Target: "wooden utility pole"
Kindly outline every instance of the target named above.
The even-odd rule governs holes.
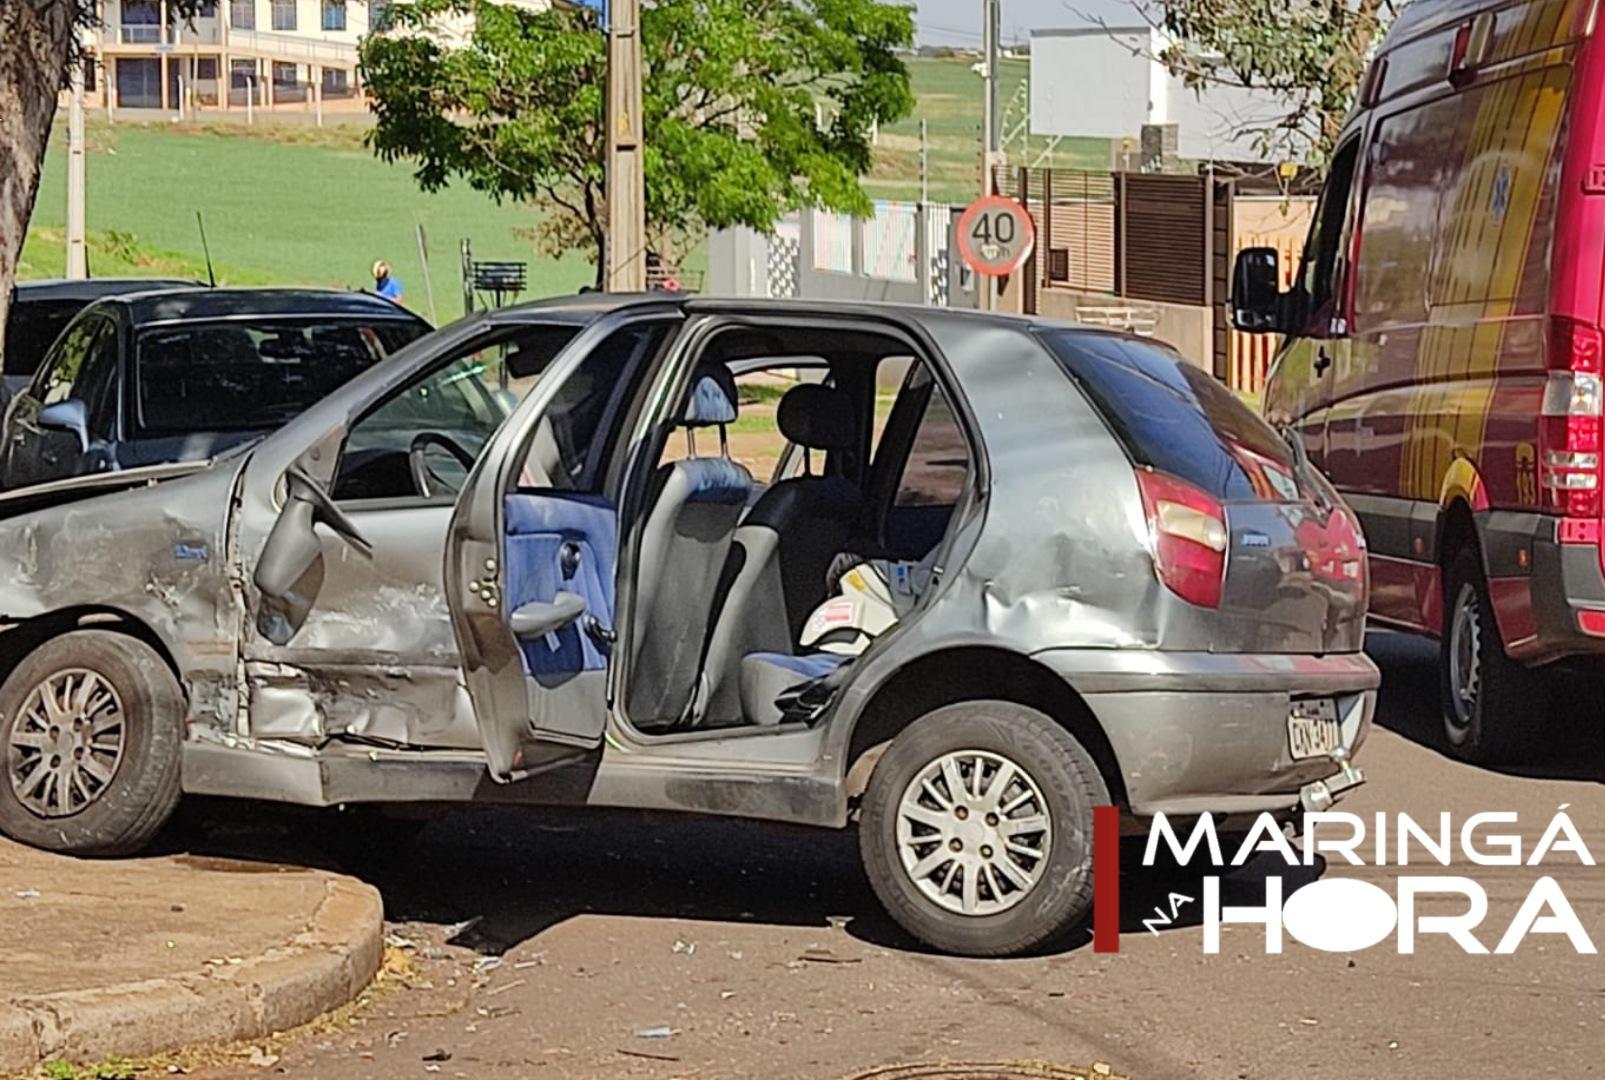
[[[640,0],[611,0],[608,6],[607,127],[608,147],[606,169],[607,227],[604,256],[606,290],[613,292],[639,292],[647,289],[642,116],[642,55],[639,28]]]

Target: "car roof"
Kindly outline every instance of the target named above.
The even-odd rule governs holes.
[[[157,289],[166,290],[204,287],[204,283],[178,278],[129,278],[107,277],[84,279],[54,279],[19,281],[15,287],[14,302],[77,301],[85,304],[109,296],[141,292]]]
[[[1110,336],[1128,336],[1118,329],[1070,323],[1029,315],[878,301],[811,300],[783,298],[724,297],[679,293],[588,293],[550,298],[506,307],[490,313],[489,317],[497,321],[523,321],[531,317],[582,324],[602,315],[632,307],[677,309],[694,314],[736,310],[745,313],[765,315],[816,315],[836,317],[897,318],[927,326],[963,324],[1000,326],[1020,330],[1038,328]]]
[[[99,305],[103,309],[111,305],[122,309],[131,323],[139,325],[236,317],[275,316],[339,316],[374,319],[421,321],[417,315],[389,300],[368,293],[345,290],[297,288],[205,288],[146,291],[104,298]]]

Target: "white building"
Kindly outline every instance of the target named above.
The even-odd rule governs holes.
[[[353,97],[358,91],[357,41],[371,29],[370,7],[383,7],[376,0],[296,0],[203,0],[196,15],[184,18],[169,10],[167,0],[102,0],[100,24],[87,43],[96,60],[85,76],[101,101],[114,108],[192,109],[196,107],[244,107],[248,98],[258,107]]]
[[[1286,115],[1288,107],[1276,94],[1227,86],[1211,86],[1200,91],[1188,87],[1158,59],[1167,44],[1161,31],[1144,24],[1034,31],[1031,38],[1030,99],[1030,132],[1037,136],[1088,136],[1137,142],[1144,124],[1173,124],[1177,126],[1179,156],[1184,159],[1247,162],[1271,160],[1256,144],[1255,131]]]

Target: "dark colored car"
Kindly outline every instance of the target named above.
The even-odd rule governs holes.
[[[90,473],[207,457],[276,428],[385,356],[430,330],[427,324],[396,304],[364,294],[310,289],[185,289],[110,296],[84,307],[58,337],[29,383],[8,402],[0,432],[0,486],[9,489]]]
[[[0,385],[0,402],[7,401],[31,380],[44,356],[66,325],[88,304],[107,296],[154,290],[200,287],[202,283],[175,279],[96,278],[84,280],[61,279],[20,282],[15,287],[8,312],[3,346],[0,350],[0,367],[3,371],[3,381]]]
[[[0,495],[0,609],[11,622],[0,648],[0,831],[44,848],[110,854],[146,844],[185,792],[320,805],[389,802],[534,802],[642,807],[845,827],[855,820],[870,881],[888,910],[914,935],[945,950],[993,956],[1042,947],[1074,931],[1091,912],[1093,807],[1115,803],[1134,825],[1152,817],[1322,810],[1364,778],[1351,762],[1370,725],[1378,672],[1362,651],[1367,581],[1355,522],[1322,478],[1227,390],[1154,341],[1046,322],[915,307],[593,295],[484,313],[439,331],[366,370],[261,441],[213,460],[63,481]],[[805,645],[813,614],[832,610],[838,556],[890,563],[903,605],[858,653]],[[525,393],[508,415],[495,410],[498,362]],[[768,422],[775,439],[759,454],[754,434]]]

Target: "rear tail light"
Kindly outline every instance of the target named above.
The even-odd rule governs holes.
[[[1137,478],[1147,517],[1156,572],[1163,583],[1181,598],[1199,606],[1218,607],[1225,573],[1228,535],[1223,507],[1217,500],[1191,485],[1164,474],[1140,469]]]
[[[1597,523],[1601,509],[1601,462],[1605,447],[1605,421],[1601,421],[1605,387],[1602,383],[1602,357],[1605,347],[1599,328],[1564,318],[1554,318],[1550,325],[1549,353],[1550,367],[1541,406],[1539,479],[1545,505],[1571,519],[1586,519]],[[1598,530],[1562,527],[1562,538],[1577,542],[1597,542]]]

